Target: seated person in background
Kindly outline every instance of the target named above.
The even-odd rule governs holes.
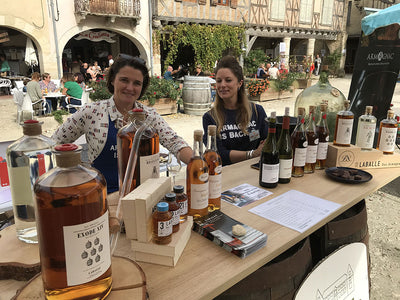
[[[71,104],[80,105],[83,91],[81,87],[78,83],[74,81],[74,78],[72,73],[67,73],[62,77],[63,87],[62,94],[67,96],[65,100],[61,104],[61,106],[65,109],[67,109],[67,104]],[[73,113],[77,110],[75,108],[71,108],[68,110],[72,113]]]
[[[94,61],[92,69],[94,74],[95,74],[96,80],[98,80],[98,79],[103,77],[102,72],[102,70],[100,66],[99,66],[97,61]]]
[[[89,67],[87,63],[83,63],[80,69],[81,74],[83,75],[86,83],[88,83],[90,81],[91,77],[91,75],[87,72],[89,68]]]
[[[173,80],[172,74],[173,75],[179,71],[177,70],[173,70],[173,68],[170,64],[167,68],[167,70],[164,74],[164,79],[169,80]]]
[[[283,62],[280,64],[279,75],[279,76],[288,74],[288,69],[286,69],[285,64]]]
[[[277,67],[277,66],[276,62],[269,70],[268,72],[269,72],[270,79],[277,79],[278,75],[278,71],[279,71]]]
[[[202,67],[201,65],[197,65],[196,68],[196,72],[195,76],[204,76],[204,73],[202,71]]]
[[[37,72],[33,72],[31,79],[33,79],[26,84],[27,93],[30,97],[33,104],[33,108],[35,112],[36,115],[40,115],[44,113],[46,114],[50,113],[51,107],[51,101],[49,100],[46,101],[47,103],[45,107],[45,111],[43,113],[43,101],[44,101],[43,97],[42,90],[39,84],[40,76],[41,75]]]
[[[43,73],[42,76],[42,80],[38,82],[42,91],[45,91],[45,93],[52,92],[56,92],[57,90],[57,88],[53,81],[51,81],[51,77],[49,73]]]
[[[217,145],[218,151],[221,156],[223,165],[227,165],[255,157],[259,157],[261,153],[263,144],[267,136],[267,125],[265,121],[266,114],[262,106],[250,103],[245,92],[243,71],[237,60],[232,56],[226,56],[219,61],[216,70],[216,91],[217,91],[215,103],[212,109],[203,115],[204,144],[207,142],[207,137],[208,125],[217,125]]]
[[[75,73],[74,76],[74,81],[75,81],[81,86],[82,90],[86,89],[86,86],[83,75],[80,73]]]
[[[257,68],[257,72],[256,77],[259,78],[265,78],[267,77],[267,73],[265,71],[265,65],[263,62],[261,65],[260,63],[258,70]]]
[[[0,75],[3,76],[9,76],[10,71],[10,67],[9,64],[4,55],[0,55]]]

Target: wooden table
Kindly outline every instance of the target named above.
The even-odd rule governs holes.
[[[367,169],[373,176],[372,180],[366,183],[352,185],[339,183],[331,180],[326,176],[323,170],[317,171],[313,174],[308,174],[300,178],[293,178],[289,184],[281,184],[276,188],[271,190],[273,194],[261,200],[241,208],[222,202],[222,209],[225,213],[238,220],[266,233],[268,237],[267,245],[243,260],[217,246],[205,238],[193,232],[189,241],[180,259],[175,267],[169,267],[144,263],[139,263],[146,275],[148,291],[150,299],[211,299],[224,291],[300,241],[325,224],[370,194],[399,176],[400,168],[391,168],[389,169]],[[298,232],[267,220],[249,212],[249,209],[292,189],[298,190],[342,205],[339,209],[304,233]],[[258,187],[258,171],[250,168],[250,163],[255,163],[258,159],[253,159],[223,168],[223,191],[247,182]],[[115,254],[131,258],[130,241],[121,237]],[[14,291],[23,284],[10,280],[0,281],[0,300],[4,297],[3,290]]]

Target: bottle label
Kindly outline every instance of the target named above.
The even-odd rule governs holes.
[[[375,133],[376,123],[367,122],[363,122],[359,121],[359,122],[356,139],[356,145],[362,148],[371,148],[373,147],[374,137]]]
[[[180,223],[180,208],[174,211],[171,211],[172,215],[172,225],[176,225]]]
[[[214,173],[216,174],[220,174],[222,171],[222,166],[220,165],[216,167],[215,166]]]
[[[208,206],[208,194],[209,196],[208,187],[208,182],[201,184],[191,184],[191,209],[203,209]]]
[[[261,178],[262,182],[267,183],[274,183],[278,182],[279,176],[279,163],[277,164],[264,164],[263,162],[262,167],[262,176]]]
[[[155,154],[146,156],[141,156],[139,157],[140,161],[140,182],[142,183],[146,180],[150,178],[159,178],[160,176],[159,156],[159,152]]]
[[[109,233],[108,211],[100,217],[94,220],[82,224],[63,227],[64,244],[67,280],[67,286],[73,286],[89,282],[99,277],[107,271],[111,264]]]
[[[10,184],[12,200],[14,206],[21,205],[29,205],[33,206],[34,202],[33,199],[33,194],[30,176],[30,166],[16,167],[8,167],[8,168]]]
[[[188,200],[183,201],[178,203],[180,207],[180,215],[186,215],[188,212]]]
[[[291,178],[292,171],[292,167],[293,159],[280,159],[279,162],[279,178],[285,178],[283,179],[290,178]]]
[[[327,158],[328,146],[328,142],[322,142],[318,144],[317,155],[317,159],[320,160],[325,160]]]
[[[213,199],[218,198],[221,196],[222,178],[222,175],[220,174],[217,175],[211,175],[210,174],[208,184],[209,182],[209,199]]]
[[[204,181],[204,182],[208,180],[209,178],[209,174],[208,173],[204,173],[199,176],[199,180]]]
[[[353,119],[339,119],[336,134],[336,143],[341,144],[350,144],[351,140],[353,123]]]
[[[307,148],[295,148],[294,155],[294,157],[293,166],[297,167],[301,167],[305,166],[307,152]]]
[[[171,235],[173,231],[173,227],[172,219],[171,219],[167,221],[158,221],[157,223],[158,228],[157,233],[158,237],[163,237]]]
[[[387,152],[393,152],[395,147],[396,136],[397,132],[397,128],[393,128],[381,127],[381,132],[379,146],[379,150]]]
[[[307,148],[306,159],[306,163],[316,163],[317,151],[318,145],[309,145]]]

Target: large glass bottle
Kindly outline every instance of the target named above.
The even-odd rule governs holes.
[[[140,141],[136,165],[131,185],[129,192],[138,186],[148,178],[157,178],[160,176],[159,155],[159,137],[156,131],[153,127],[149,126],[143,134]],[[134,109],[129,112],[129,123],[123,127],[118,131],[117,138],[118,169],[120,186],[120,190],[121,190],[131,150],[134,137],[136,132],[143,123],[146,117],[142,109]]]
[[[317,153],[317,151],[319,140],[316,132],[315,119],[315,106],[310,106],[309,109],[309,117],[306,130],[308,146],[307,145],[306,161],[304,169],[304,173],[308,174],[309,173],[314,173],[315,169]]]
[[[293,151],[293,156],[292,177],[299,177],[304,176],[304,168],[306,160],[307,149],[308,143],[304,125],[305,121],[305,109],[302,107],[298,107],[298,119],[297,124],[291,136],[292,147]]]
[[[28,243],[37,243],[37,234],[35,216],[33,186],[37,178],[54,167],[54,159],[50,148],[55,144],[54,141],[42,134],[42,124],[35,120],[26,120],[23,125],[23,136],[8,147],[6,152],[8,169],[13,206],[14,216],[17,234],[17,237],[21,240]]]
[[[285,107],[285,113],[283,117],[282,128],[278,142],[277,146],[279,154],[279,183],[289,183],[291,179],[292,171],[293,154],[291,142],[290,131],[290,124],[289,107]]]
[[[319,121],[317,125],[317,134],[319,143],[318,143],[316,163],[315,169],[324,169],[327,157],[328,149],[329,135],[330,137],[329,129],[327,123],[327,104],[323,103],[321,104],[320,105],[320,117]]]
[[[375,134],[377,118],[372,115],[373,106],[366,106],[365,114],[359,117],[356,136],[356,145],[364,150],[371,150],[373,147],[373,145]]]
[[[209,194],[208,189],[208,177],[209,177],[207,164],[203,158],[202,149],[203,145],[202,140],[203,134],[202,130],[194,130],[194,136],[193,155],[187,167],[186,180],[186,184],[188,200],[188,204],[189,210],[188,215],[192,216],[195,218],[207,215],[208,213],[208,198]]]
[[[345,110],[341,111],[337,113],[336,120],[334,136],[333,143],[334,145],[350,147],[354,118],[354,113],[349,110],[350,106],[350,101],[346,99],[345,104]]]
[[[208,168],[209,172],[209,192],[208,207],[209,211],[217,210],[221,208],[221,198],[222,176],[222,161],[217,149],[216,136],[216,125],[208,125],[208,133],[207,148],[204,154],[204,158],[207,163]]]
[[[387,117],[387,118],[381,121],[380,124],[378,139],[377,144],[377,149],[381,150],[384,154],[392,154],[394,153],[397,131],[397,122],[394,118],[394,111],[392,110],[388,110]]]
[[[259,178],[259,182],[260,186],[268,188],[273,188],[277,186],[279,178],[279,154],[276,142],[276,112],[271,112],[268,125],[268,135],[262,149],[260,161]]]
[[[103,299],[110,293],[112,280],[111,275],[111,260],[109,236],[109,217],[106,196],[106,181],[100,172],[93,168],[82,165],[80,156],[81,148],[73,144],[57,145],[54,149],[57,167],[42,175],[34,185],[36,200],[37,223],[42,276],[45,290],[46,299]]]

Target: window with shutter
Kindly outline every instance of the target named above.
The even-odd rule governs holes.
[[[313,10],[313,0],[301,0],[300,5],[300,9],[299,22],[304,23],[311,23]]]
[[[271,11],[270,9],[271,15],[270,13],[271,19],[281,20],[284,20],[285,12],[285,1],[277,0],[272,0],[271,3]]]
[[[323,3],[322,9],[322,13],[321,24],[324,25],[332,25],[333,9],[333,0],[324,0]]]

